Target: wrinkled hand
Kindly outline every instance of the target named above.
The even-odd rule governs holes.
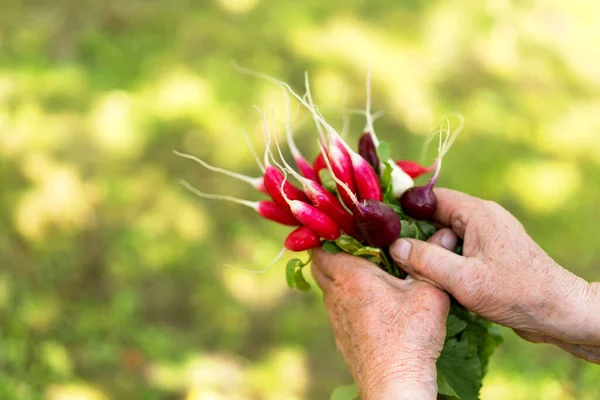
[[[597,284],[590,284],[558,265],[529,237],[520,223],[508,212],[497,204],[445,189],[436,189],[438,205],[434,220],[452,229],[441,229],[433,237],[446,248],[455,248],[457,236],[464,238],[463,257],[440,247],[414,240],[400,239],[389,249],[394,260],[414,278],[431,283],[449,292],[468,309],[492,321],[514,329],[521,337],[534,342],[545,342],[557,344],[578,357],[600,363],[600,290]]]
[[[343,253],[332,255],[316,248],[313,252],[312,273],[323,292],[325,304],[333,326],[337,346],[356,381],[362,400],[436,399],[437,392],[435,363],[443,347],[445,336],[446,320],[449,309],[449,298],[447,294],[432,285],[409,278],[405,280],[397,279],[366,260]]]

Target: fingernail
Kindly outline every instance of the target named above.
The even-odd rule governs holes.
[[[454,250],[456,246],[457,242],[457,238],[455,234],[451,231],[450,230],[446,230],[442,235],[440,242],[442,246],[443,247],[448,250]]]
[[[393,258],[397,261],[404,263],[406,263],[409,257],[412,245],[409,241],[404,239],[400,239],[393,244],[390,248],[390,252]]]

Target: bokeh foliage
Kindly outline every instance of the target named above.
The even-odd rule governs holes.
[[[0,20],[0,398],[171,399],[326,399],[334,386],[351,381],[334,343],[318,290],[303,295],[286,289],[282,261],[262,275],[245,273],[222,264],[260,269],[278,252],[287,229],[261,221],[250,210],[218,202],[198,201],[176,183],[182,177],[207,191],[258,199],[250,187],[208,172],[172,154],[171,149],[185,150],[220,166],[255,175],[259,172],[239,133],[244,128],[262,150],[262,122],[253,105],[283,121],[282,96],[276,87],[239,74],[231,66],[231,61],[282,78],[301,91],[304,70],[310,74],[317,103],[335,126],[341,127],[345,108],[364,108],[366,71],[373,68],[373,107],[387,112],[376,124],[379,135],[390,142],[397,157],[417,159],[423,139],[449,111],[461,112],[467,126],[446,161],[440,184],[499,202],[516,214],[534,238],[560,263],[588,280],[599,280],[600,251],[595,225],[600,188],[600,46],[599,3],[585,0],[387,1],[170,0],[44,1],[4,0]],[[527,344],[506,330],[506,342],[493,358],[484,386],[483,399],[599,399],[600,368],[575,359],[550,346]],[[316,155],[315,132],[306,113],[301,112],[295,122],[298,145],[308,154]],[[350,138],[355,141],[364,122],[361,116],[351,115]]]

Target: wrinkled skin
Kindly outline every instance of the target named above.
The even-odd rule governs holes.
[[[442,349],[445,336],[445,323],[449,309],[449,298],[446,293],[430,284],[412,279],[400,280],[386,273],[368,261],[342,253],[332,255],[316,248],[313,252],[312,272],[324,295],[324,299],[335,334],[336,344],[351,372],[359,389],[361,400],[407,399],[435,399],[437,392],[435,363]]]
[[[437,223],[450,228],[439,230],[433,238],[449,249],[456,244],[457,236],[464,239],[463,256],[459,256],[440,247],[414,240],[399,240],[391,246],[390,251],[393,259],[413,278],[430,283],[450,293],[465,307],[494,322],[511,328],[524,339],[538,343],[554,343],[574,355],[592,362],[600,363],[600,287],[598,283],[591,284],[569,272],[551,259],[527,234],[522,226],[510,213],[497,204],[446,189],[435,189],[439,204],[433,218]]]

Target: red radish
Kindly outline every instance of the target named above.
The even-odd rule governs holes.
[[[356,190],[351,156],[347,151],[341,138],[337,137],[332,137],[328,148],[327,155],[331,164],[331,172],[353,192],[357,191]],[[342,198],[346,206],[351,207],[353,203],[351,198],[346,193],[338,184],[338,192]]]
[[[317,179],[315,172],[313,168],[309,162],[300,154],[298,155],[293,155],[296,164],[301,172],[303,176],[314,181],[318,180]]]
[[[354,219],[363,239],[371,246],[382,247],[388,246],[395,241],[399,237],[401,230],[401,225],[400,218],[393,209],[382,202],[374,199],[369,199],[359,202],[355,195],[349,189],[346,185],[333,175],[333,179],[338,183],[353,201],[353,215]],[[325,159],[329,169],[331,169],[330,163]]]
[[[307,227],[301,226],[290,233],[287,237],[284,244],[286,248],[294,252],[298,252],[311,249],[319,246],[321,243],[319,236],[308,228]]]
[[[436,169],[434,174],[427,185],[410,188],[400,197],[400,203],[403,210],[410,217],[420,220],[428,220],[432,218],[437,208],[437,197],[433,191],[433,187],[438,179],[442,164],[443,157],[447,153],[458,134],[462,128],[462,124],[454,133],[450,133],[449,119],[447,120],[447,128],[440,127],[439,134],[439,139],[438,156],[434,164]],[[444,134],[447,136],[443,139]]]
[[[209,199],[230,201],[239,204],[247,206],[254,209],[260,215],[266,219],[285,225],[292,226],[297,226],[301,224],[291,215],[272,201],[249,201],[229,196],[224,195],[208,194],[200,191],[189,184],[189,183],[181,179],[180,183],[188,190],[200,197]]]
[[[313,163],[314,173],[315,171],[316,181],[320,184],[322,184],[319,174],[319,173],[322,169],[326,169],[327,167],[323,158],[324,157],[322,153],[319,153],[315,159]]]
[[[284,158],[278,143],[277,137],[274,135],[276,148],[281,159],[285,166],[285,170],[293,175],[302,185],[304,192],[309,199],[312,205],[333,219],[345,233],[356,238],[360,238],[360,234],[357,230],[354,220],[351,214],[347,212],[337,198],[316,182],[301,176],[291,168]]]
[[[289,199],[284,192],[284,185],[287,180],[287,176],[286,176],[280,188],[281,196],[286,200],[293,215],[301,224],[307,227],[320,236],[328,240],[336,240],[341,234],[339,225],[329,216],[315,207],[303,201],[297,200]]]
[[[231,171],[221,168],[213,166],[207,163],[200,158],[173,150],[174,154],[178,155],[178,156],[192,160],[198,163],[207,169],[216,172],[223,174],[242,181],[248,183],[256,189],[266,194],[266,190],[263,181],[263,177],[251,177]]]
[[[414,179],[422,175],[430,172],[435,169],[435,163],[429,167],[425,167],[415,162],[407,160],[400,160],[395,163],[408,175]]]
[[[288,211],[290,210],[289,203],[287,202],[285,197],[292,200],[298,200],[303,202],[307,202],[309,201],[306,195],[299,189],[284,179],[284,174],[278,169],[269,165],[266,169],[264,177],[264,184],[267,192],[275,203],[284,210]],[[285,192],[285,196],[286,197],[281,193]]]
[[[365,159],[358,154],[350,150],[349,151],[352,163],[353,173],[355,178],[357,190],[361,200],[374,200],[383,201],[383,195],[377,175],[375,171]]]
[[[284,179],[283,173],[278,169],[270,164],[269,157],[274,161],[279,168],[284,169],[283,167],[276,163],[270,148],[271,146],[271,133],[265,116],[258,110],[263,118],[263,133],[266,143],[264,157],[264,162],[266,166],[263,180],[266,191],[275,203],[285,210],[291,213],[288,203],[281,193],[281,188],[283,184],[283,190],[288,199],[297,200],[308,202],[308,199],[302,191]]]
[[[379,166],[380,162],[374,145],[373,140],[369,132],[365,132],[360,138],[358,147],[359,153],[369,164],[375,171],[379,171]]]

